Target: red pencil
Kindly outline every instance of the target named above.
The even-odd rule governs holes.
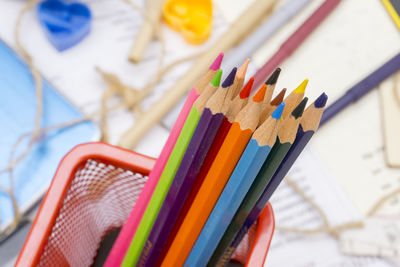
[[[319,25],[335,8],[342,0],[326,0],[320,7],[316,9],[312,15],[285,41],[274,55],[258,70],[254,77],[255,79],[255,88],[257,88],[275,68],[279,65],[295,51],[302,43]]]
[[[175,236],[187,213],[201,186],[203,181],[207,174],[219,150],[222,145],[229,130],[234,120],[234,118],[237,114],[246,104],[251,91],[254,80],[252,77],[243,88],[238,96],[233,100],[229,109],[228,113],[224,119],[203,163],[199,173],[193,186],[188,196],[172,231],[158,259],[156,266],[160,265],[162,260],[165,256]]]

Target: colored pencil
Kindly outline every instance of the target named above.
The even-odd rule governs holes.
[[[239,100],[236,96],[236,101],[242,101],[240,105],[232,104],[229,109],[226,118],[223,122],[217,135],[211,147],[201,168],[199,176],[204,179],[208,172],[226,136],[229,131],[234,120],[237,114],[240,110],[247,102],[249,92],[246,90],[253,88],[254,78],[252,77],[244,88],[239,96]],[[270,99],[269,93],[270,95],[271,90],[269,87],[270,84],[274,89],[274,84],[276,84],[281,69],[277,68],[271,75],[266,82],[267,87],[262,106],[266,97]],[[274,103],[279,102],[278,97],[275,98],[277,99]],[[250,82],[252,84],[249,86]],[[283,101],[281,100],[279,104]],[[284,96],[284,92],[282,96]]]
[[[283,102],[273,113],[270,118],[255,131],[232,174],[200,234],[185,263],[185,266],[198,267],[206,265],[218,243],[236,212],[238,208],[263,164],[276,140],[280,118],[285,105]]]
[[[381,0],[387,11],[393,20],[395,24],[398,28],[400,31],[400,2],[397,0]]]
[[[261,196],[252,210],[236,236],[227,251],[234,251],[238,246],[245,235],[257,219],[274,192],[277,188],[301,153],[312,137],[318,128],[328,97],[324,92],[319,98],[305,110],[301,119],[295,140],[282,162],[265,189]],[[246,266],[253,266],[249,261]],[[230,258],[230,255],[225,256]]]
[[[172,242],[178,231],[179,227],[182,223],[198,192],[221,146],[232,124],[230,121],[234,122],[234,118],[246,103],[251,91],[254,79],[252,77],[246,84],[237,97],[233,101],[231,105],[228,110],[227,115],[225,116],[217,134],[214,139],[212,144],[204,160],[202,165],[189,194],[186,200],[179,216],[172,230],[168,239],[163,248],[158,260],[162,260],[165,256],[167,252],[167,249],[171,246]],[[159,266],[162,262],[158,262],[155,266]]]
[[[277,94],[273,100],[267,105],[265,105],[265,107],[261,112],[259,125],[260,123],[260,125],[265,122],[278,106],[282,103],[286,92],[286,88],[285,88],[281,90],[278,95]]]
[[[143,248],[145,242],[156,218],[177,170],[199,120],[202,112],[198,110],[198,107],[194,106],[191,109],[176,143],[167,162],[147,207],[145,211],[130,245],[123,261],[123,266],[128,266],[136,264],[136,262]],[[215,76],[219,82],[221,73],[217,72]],[[210,83],[209,86],[216,87]],[[206,89],[204,92],[209,93]]]
[[[278,79],[280,74],[281,70],[280,68],[276,68],[274,72],[271,75],[265,82],[265,83],[268,87],[267,88],[266,94],[264,98],[261,110],[261,117],[263,116],[263,112],[266,108],[270,106],[269,104],[270,104],[276,85]],[[266,118],[265,118],[266,120],[269,116]]]
[[[214,60],[210,66],[208,70],[195,84],[192,88],[187,99],[185,103],[189,101],[189,96],[193,93],[195,97],[191,102],[190,100],[188,107],[190,109],[195,101],[202,91],[213,78],[221,63],[224,56],[221,52]],[[147,113],[141,120],[135,122],[135,131],[132,129],[125,134],[122,138],[119,144],[120,147],[126,148],[130,149],[135,146],[140,137],[147,132],[147,127],[138,127],[142,124],[147,126],[150,122],[154,115]],[[161,101],[166,101],[165,99],[169,100],[165,95]],[[190,111],[185,111],[187,112],[185,119]],[[154,112],[155,116],[158,111]],[[146,118],[150,116],[152,118]]]
[[[294,52],[303,42],[322,22],[337,6],[342,0],[326,0],[322,5],[317,8],[309,18],[283,43],[275,54],[259,69],[255,75],[255,86],[259,86],[274,69],[278,66]]]
[[[174,240],[171,245],[161,266],[165,267],[174,266],[182,266],[211,211],[231,174],[257,125],[259,120],[259,114],[261,110],[261,105],[265,92],[266,88],[264,87],[253,97],[253,101],[247,104],[238,114],[230,130],[205,179]]]
[[[377,87],[380,83],[399,70],[400,70],[400,52],[380,67],[350,89],[342,96],[328,107],[323,114],[320,125],[321,126],[349,105],[357,101],[373,89]]]
[[[318,128],[328,97],[324,92],[309,107],[305,110],[301,119],[299,128],[297,132],[296,139],[277,170],[249,215],[233,241],[230,245],[228,251],[234,251],[239,245],[242,239],[257,219],[274,192],[295,162]],[[252,266],[250,261],[246,265]],[[227,259],[231,255],[226,255]]]
[[[235,75],[234,87],[232,91],[231,97],[232,101],[239,93],[244,85],[245,77],[250,60],[251,59],[247,58],[238,70],[236,77]]]
[[[224,54],[221,52],[211,65],[208,71],[191,90],[177,119],[171,131],[167,141],[162,150],[155,164],[141,193],[128,218],[120,232],[108,256],[104,266],[106,267],[119,266],[122,262],[126,252],[135,233],[145,210],[150,199],[158,182],[162,172],[175,145],[177,140],[194,102],[205,88],[207,84],[211,81],[211,77],[215,75],[222,61]]]
[[[162,119],[166,113],[168,113],[187,92],[192,83],[202,74],[216,54],[222,51],[226,51],[241,41],[243,37],[250,33],[253,28],[263,19],[267,18],[278,0],[264,1],[266,0],[255,0],[235,21],[223,35],[199,57],[197,59],[190,70],[182,76],[168,92],[141,117],[124,137],[124,144],[129,144],[128,148],[132,148],[148,130]]]
[[[256,50],[264,44],[280,29],[303,9],[312,1],[310,0],[289,0],[285,1],[283,5],[278,7],[271,16],[267,19],[244,39],[243,41],[229,51],[227,59],[222,63],[222,68],[230,69],[233,67],[238,65],[242,62],[248,57],[252,55]]]
[[[232,100],[230,105],[229,106],[226,116],[226,118],[228,122],[233,123],[234,120],[236,116],[244,106],[246,106],[254,81],[253,77],[249,79],[249,80],[238,95]]]
[[[291,115],[291,113],[296,106],[300,103],[304,96],[305,90],[308,83],[308,79],[306,79],[294,90],[293,90],[291,94],[284,99],[285,104],[285,108],[282,117],[283,119],[287,118],[290,113]]]
[[[228,227],[213,254],[209,262],[209,265],[214,266],[216,265],[221,266],[225,265],[230,258],[233,251],[228,251],[229,246],[245,221],[277,169],[293,143],[295,139],[301,117],[308,99],[304,98],[296,108],[294,109],[289,117],[283,120],[279,127],[277,139],[271,151],[262,166],[258,174]]]
[[[233,83],[236,72],[236,68],[234,68],[223,83],[220,89],[211,96],[206,103],[201,99],[203,94],[195,101],[194,108],[200,99],[203,111],[199,121],[177,170],[169,191],[161,208],[136,266],[154,266],[159,255],[175,223],[188,195],[207,152],[215,136],[224,117],[226,111],[222,110],[224,102],[231,90],[233,90]]]

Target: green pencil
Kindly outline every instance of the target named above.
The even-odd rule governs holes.
[[[218,70],[213,79],[197,99],[194,103],[187,118],[180,134],[164,169],[143,216],[123,261],[122,266],[134,266],[138,259],[160,209],[184,154],[203,111],[206,102],[219,86],[222,71]]]
[[[231,222],[224,234],[207,265],[209,266],[223,266],[230,259],[223,256],[226,251],[240,229],[266,187],[295,140],[296,135],[300,121],[302,115],[308,99],[304,98],[292,112],[290,116],[283,120],[279,128],[277,139],[273,147],[254,181]]]

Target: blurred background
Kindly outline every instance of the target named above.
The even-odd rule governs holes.
[[[234,23],[247,22],[239,17],[254,1],[227,0],[197,1],[190,3],[207,14],[195,23],[193,32],[188,33],[171,25],[165,10],[159,11],[154,23],[157,27],[155,37],[150,39],[139,54],[140,59],[132,57],[134,44],[144,23],[144,18],[160,8],[141,0],[83,0],[77,1],[90,10],[90,15],[84,13],[86,9],[80,10],[71,37],[60,34],[64,21],[53,20],[51,12],[39,9],[41,1],[36,1],[22,16],[18,25],[18,16],[29,1],[15,0],[0,0],[0,108],[0,120],[3,126],[0,132],[0,218],[1,241],[0,246],[0,266],[12,266],[23,244],[39,201],[48,186],[62,156],[79,143],[101,140],[118,146],[126,132],[159,101],[192,66],[201,55],[216,43]],[[400,74],[394,74],[354,104],[349,106],[319,129],[312,141],[288,175],[318,207],[318,210],[283,182],[271,200],[276,220],[276,229],[265,266],[327,266],[400,266],[400,97]],[[294,89],[306,78],[310,80],[305,95],[314,100],[323,90],[329,97],[328,106],[343,95],[349,89],[400,52],[400,0],[342,0],[306,39],[279,65],[282,69],[276,92],[283,88]],[[256,73],[282,45],[325,0],[302,0],[302,4],[271,33],[266,37],[261,36],[260,46],[253,49],[235,50],[248,36],[243,36],[226,51],[224,60],[235,57],[243,50],[251,60],[245,80]],[[183,104],[183,97],[163,118],[147,131],[137,143],[127,148],[152,157],[158,156]],[[27,137],[14,147],[20,135],[35,130],[35,119],[38,113],[37,96],[29,78],[29,68],[22,65],[19,58],[27,59],[30,54],[34,68],[45,78],[40,128],[72,121],[85,121],[70,127],[39,134],[32,139]],[[248,31],[256,30],[282,8],[292,5],[296,0],[277,0],[271,11]],[[14,221],[16,203],[26,216],[12,234],[6,231]],[[27,157],[16,163],[13,178],[3,168],[26,151],[30,147]],[[353,222],[363,222],[364,227],[327,231]],[[138,104],[130,105],[133,95],[140,95],[141,90],[149,90]],[[284,228],[319,230],[315,234],[294,233]],[[48,1],[66,5],[77,2],[64,0]],[[12,184],[14,190],[15,202],[8,193]],[[377,211],[371,212],[384,197],[384,202]],[[225,77],[232,66],[223,65]],[[165,74],[159,72],[174,63]],[[68,8],[60,16],[70,16]],[[323,221],[325,215],[329,226]]]

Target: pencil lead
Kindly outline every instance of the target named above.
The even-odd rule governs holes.
[[[250,60],[248,57],[238,70],[237,73],[238,78],[240,78],[244,79],[247,71],[248,65],[250,61]]]
[[[210,82],[214,87],[218,87],[220,84],[220,82],[222,74],[222,70],[220,68],[216,73],[211,82]]]
[[[304,110],[306,106],[308,99],[309,98],[305,97],[292,112],[291,115],[297,119],[302,116]]]
[[[254,78],[253,77],[249,79],[249,80],[246,84],[241,91],[239,95],[241,99],[243,99],[249,97],[254,81]]]
[[[235,76],[237,71],[237,69],[235,66],[226,78],[222,84],[222,87],[225,88],[226,88],[232,85],[234,81]]]
[[[278,120],[281,118],[285,105],[285,104],[283,101],[275,110],[272,114],[271,117]]]
[[[253,101],[259,103],[263,101],[267,87],[266,83],[265,85],[264,83],[258,91],[253,98]]]
[[[270,102],[271,105],[276,106],[280,105],[281,104],[283,100],[287,89],[285,88],[283,89],[282,89],[280,93]]]
[[[211,65],[209,69],[212,70],[218,70],[220,67],[222,60],[224,56],[224,53],[221,52],[216,58],[212,64]]]
[[[328,97],[325,93],[322,93],[314,102],[314,106],[317,108],[321,108],[325,107],[326,103],[327,103]]]
[[[309,80],[307,79],[306,79],[292,92],[299,93],[304,93]]]
[[[279,77],[281,70],[279,67],[275,69],[275,70],[269,77],[266,81],[265,84],[269,85],[273,85],[273,84],[277,83],[277,81]]]

